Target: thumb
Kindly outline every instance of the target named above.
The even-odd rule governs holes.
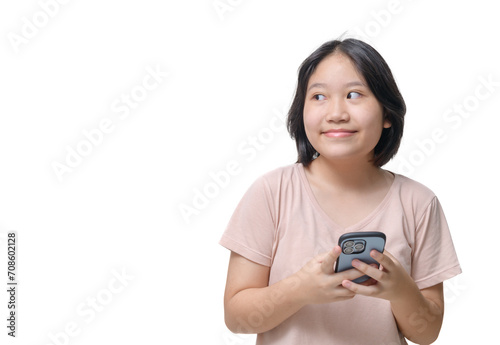
[[[333,267],[335,262],[339,256],[341,252],[341,250],[340,246],[335,246],[331,251],[327,252],[321,264],[321,269],[324,273],[329,274],[335,273]]]

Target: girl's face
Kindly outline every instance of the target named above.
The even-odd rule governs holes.
[[[384,119],[382,107],[371,91],[362,77],[357,71],[349,58],[340,53],[334,53],[321,61],[309,79],[304,108],[304,124],[307,137],[320,156],[330,160],[352,158],[373,159],[374,149],[380,138],[383,129],[391,126],[390,122]]]

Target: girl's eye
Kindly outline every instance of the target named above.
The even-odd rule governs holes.
[[[347,96],[348,99],[355,99],[360,97],[361,95],[360,93],[356,92],[349,92]]]
[[[320,94],[315,95],[313,96],[315,100],[319,100],[320,101],[325,100],[325,96]]]

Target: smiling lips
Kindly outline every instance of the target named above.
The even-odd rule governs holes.
[[[332,129],[321,133],[328,137],[336,138],[340,138],[347,137],[354,135],[357,131],[353,130],[341,129]]]

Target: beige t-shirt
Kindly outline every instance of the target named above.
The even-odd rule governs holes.
[[[442,208],[434,193],[421,184],[401,175],[396,174],[388,193],[378,207],[357,224],[343,228],[330,219],[316,201],[306,177],[303,164],[293,164],[270,172],[258,178],[246,193],[238,205],[220,241],[221,245],[256,263],[270,267],[269,286],[297,272],[312,258],[333,248],[341,235],[348,232],[367,231],[381,231],[387,235],[386,249],[397,258],[421,289],[435,285],[458,274],[461,270]],[[382,344],[386,345],[407,344],[405,339],[399,332],[388,301],[359,295],[350,300],[326,304],[307,305],[275,328],[257,336],[257,345],[287,345],[326,344],[351,345]],[[244,322],[255,327],[265,314],[272,312],[273,306],[268,305],[252,315]],[[268,303],[280,303],[276,300]]]

